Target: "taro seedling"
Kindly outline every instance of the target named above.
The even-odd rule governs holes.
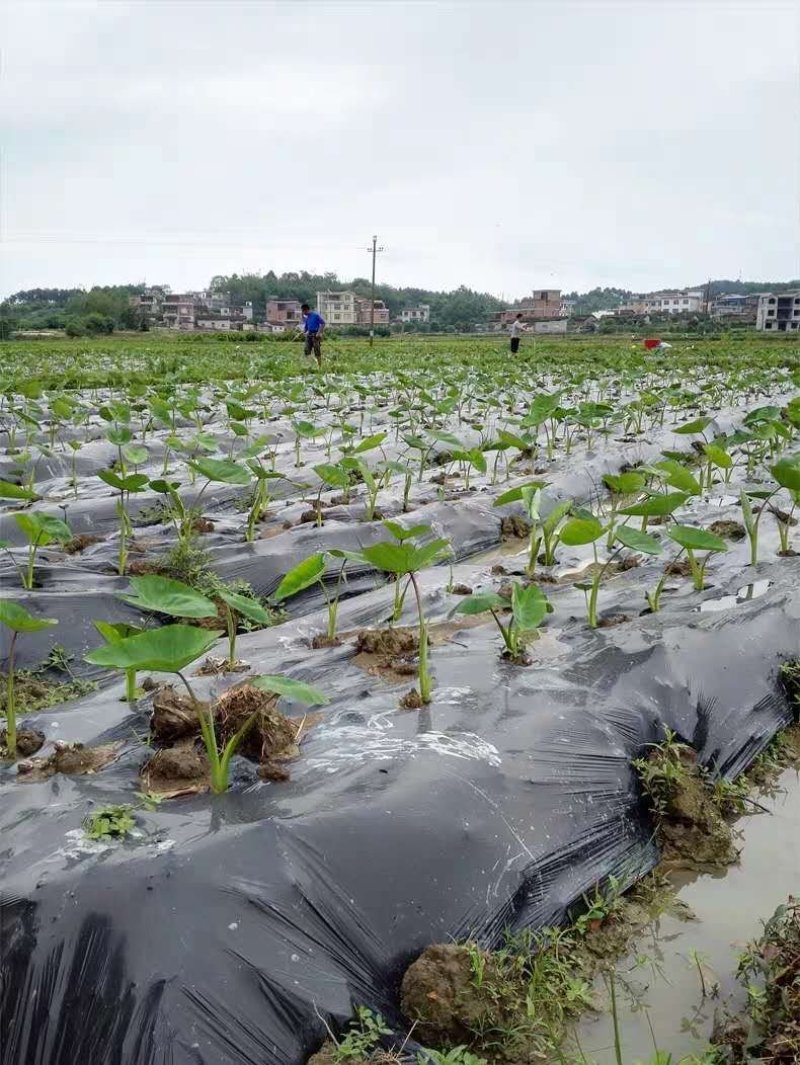
[[[236,654],[236,639],[239,616],[259,626],[269,626],[272,622],[272,616],[261,604],[251,597],[230,591],[224,587],[220,587],[217,592],[223,604],[229,648],[227,667],[231,671],[235,669],[237,663]]]
[[[680,525],[674,525],[666,532],[669,537],[683,549],[677,557],[685,550],[695,591],[702,591],[704,587],[705,571],[708,562],[712,554],[727,551],[728,545],[724,540],[706,530],[692,526]],[[697,553],[706,552],[702,555]]]
[[[94,625],[99,633],[108,644],[118,643],[124,639],[144,631],[142,628],[122,622],[118,623],[111,623],[95,620]],[[136,671],[134,667],[125,671],[126,685],[124,700],[130,702],[135,702],[137,697],[136,676]]]
[[[777,484],[774,489],[741,491],[740,499],[745,527],[750,543],[750,565],[756,565],[758,557],[759,526],[762,516],[769,508],[774,513],[777,521],[781,547],[780,554],[789,554],[789,529],[793,521],[793,513],[800,500],[800,455],[794,455],[781,460],[770,468]],[[771,500],[782,488],[787,489],[791,502],[791,509],[787,512],[779,511],[771,505]],[[750,501],[750,497],[761,499],[760,509],[755,514]]]
[[[131,494],[143,491],[148,483],[148,477],[143,473],[120,474],[112,470],[103,470],[97,474],[104,482],[119,492],[119,497],[116,507],[120,522],[118,564],[118,574],[123,575],[126,567],[128,554],[128,544],[133,535],[133,526],[127,509]]]
[[[504,654],[514,662],[524,661],[524,651],[526,643],[538,637],[538,629],[545,618],[553,609],[542,590],[535,585],[526,586],[515,581],[512,585],[511,601],[494,592],[473,594],[462,600],[450,614],[476,615],[488,611],[497,625],[504,643]],[[501,614],[510,607],[511,612],[507,623],[502,623]]]
[[[386,541],[366,547],[360,552],[368,562],[381,572],[393,574],[397,578],[408,576],[414,590],[417,606],[419,629],[419,654],[418,665],[419,695],[423,704],[429,704],[431,697],[432,679],[428,669],[428,628],[417,576],[419,572],[444,556],[450,549],[449,541],[440,538],[419,546],[411,544],[410,537],[401,542]]]
[[[358,553],[337,550],[329,552],[335,557],[342,559],[338,572],[333,594],[330,593],[324,578],[326,569],[326,552],[318,552],[303,560],[286,573],[272,597],[277,605],[317,583],[326,601],[328,615],[326,633],[326,641],[333,642],[336,638],[339,600],[345,567],[348,560],[365,561]]]
[[[12,632],[9,649],[6,685],[6,732],[5,747],[11,759],[15,759],[17,751],[17,724],[14,679],[14,658],[17,639],[20,633],[32,633],[58,624],[57,619],[35,617],[18,603],[8,599],[0,599],[0,621]]]
[[[27,565],[22,569],[11,556],[21,578],[23,587],[28,590],[33,589],[35,561],[39,549],[52,543],[66,543],[72,536],[72,531],[63,520],[38,512],[21,512],[14,515],[15,521],[22,530],[28,542]],[[8,552],[8,545],[3,541],[2,545]]]

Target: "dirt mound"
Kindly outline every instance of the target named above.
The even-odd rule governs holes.
[[[90,534],[77,534],[67,541],[62,545],[64,552],[70,555],[79,554],[88,547],[98,543],[102,542],[102,537]]]
[[[158,690],[153,700],[150,728],[154,738],[162,742],[172,742],[179,739],[199,734],[199,723],[196,709],[189,697],[177,693],[172,685],[165,685]]]
[[[18,773],[26,780],[31,782],[43,780],[57,773],[72,775],[83,775],[97,772],[114,760],[122,744],[116,743],[94,746],[85,746],[79,743],[72,744],[56,741],[54,752],[46,757],[18,763]]]
[[[524,518],[514,515],[510,515],[502,518],[500,525],[501,538],[506,539],[528,539],[530,532],[530,525]]]
[[[428,947],[404,974],[401,987],[401,1007],[404,1013],[415,1025],[414,1036],[424,1043],[457,1045],[471,1042],[473,1034],[478,1031],[494,1008],[493,1024],[498,1024],[502,1016],[503,1004],[484,1000],[474,982],[471,953],[468,947],[456,944],[439,944]],[[493,965],[493,956],[480,952],[487,968]]]
[[[296,756],[299,752],[296,742],[297,730],[294,724],[277,709],[277,696],[249,685],[245,685],[227,691],[214,706],[214,714],[220,746],[245,726],[255,716],[255,720],[242,740],[238,753],[259,762],[286,761]]]
[[[43,745],[45,741],[44,733],[33,729],[19,729],[17,733],[17,753],[18,757],[26,758],[36,753]],[[0,750],[5,750],[7,739],[7,733],[4,728],[0,733]]]
[[[721,519],[712,523],[709,527],[710,532],[720,537],[737,541],[743,540],[746,536],[746,531],[744,525],[734,520]]]
[[[385,658],[392,659],[415,654],[419,647],[418,635],[414,630],[406,628],[390,628],[385,630],[373,630],[367,629],[361,630],[357,633],[355,649],[357,653],[383,656]]]
[[[141,773],[144,789],[149,792],[166,795],[176,795],[182,792],[202,790],[208,784],[209,768],[206,754],[195,743],[193,739],[186,739],[169,748],[158,751],[143,767]]]

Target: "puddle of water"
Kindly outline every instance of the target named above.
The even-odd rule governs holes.
[[[697,609],[701,612],[718,612],[726,610],[748,601],[756,599],[764,595],[772,582],[764,579],[749,584],[739,589],[736,595],[730,595],[704,601]]]
[[[660,1049],[670,1052],[675,1063],[685,1055],[701,1053],[709,1043],[715,1010],[726,1001],[739,1008],[746,997],[734,978],[738,955],[747,943],[761,934],[763,923],[790,894],[796,894],[800,876],[800,775],[788,769],[780,780],[780,792],[772,797],[758,796],[758,800],[768,811],[743,818],[739,823],[741,864],[720,875],[686,876],[678,892],[680,900],[690,907],[697,920],[686,922],[669,915],[661,916],[650,938],[642,937],[635,951],[618,968],[620,982],[629,981],[642,991],[646,1011],[630,995],[620,991],[618,1004],[624,1061],[650,1061],[654,1052],[650,1023]],[[584,1018],[577,1032],[587,1060],[594,1065],[615,1065],[612,1023],[608,1013]],[[707,989],[719,986],[718,996],[703,998],[700,969]],[[648,955],[645,965],[636,961]],[[682,874],[673,874],[675,883]]]

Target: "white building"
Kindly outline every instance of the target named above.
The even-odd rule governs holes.
[[[777,293],[764,293],[759,295],[756,320],[756,330],[779,332],[796,331],[800,330],[800,289],[787,292]]]
[[[641,302],[645,313],[675,314],[682,313],[699,313],[705,310],[705,301],[703,292],[700,290],[666,291],[653,293],[637,298],[637,302]]]
[[[401,311],[400,318],[402,323],[422,322],[426,323],[430,321],[430,305],[421,304],[415,307],[406,308]]]
[[[358,321],[359,299],[353,291],[334,291],[328,290],[316,293],[317,311],[329,325],[355,325]]]

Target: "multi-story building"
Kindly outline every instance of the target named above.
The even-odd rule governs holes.
[[[718,294],[711,303],[710,314],[712,318],[721,319],[728,319],[733,318],[739,321],[756,321],[759,298],[758,294]]]
[[[800,289],[787,292],[759,294],[758,300],[756,322],[756,329],[760,330],[778,332],[795,331],[800,330]]]
[[[300,300],[290,299],[282,300],[274,297],[269,299],[266,304],[266,321],[272,325],[297,326],[302,322],[301,304]]]
[[[561,297],[560,304],[559,317],[565,318],[569,318],[574,312],[576,302],[574,299],[570,299],[566,297]]]
[[[390,320],[390,312],[382,300],[375,300],[373,315],[370,312],[370,300],[367,298],[357,298],[357,325],[369,326],[373,321],[375,325],[388,325]]]
[[[495,320],[501,328],[510,324],[521,313],[526,324],[538,320],[552,320],[561,317],[561,290],[534,290],[532,296],[522,299],[516,307],[507,308],[497,314]]]
[[[643,313],[677,314],[682,313],[699,313],[705,310],[705,299],[704,294],[701,290],[656,292],[639,297],[633,297],[632,302],[643,304]]]
[[[164,303],[170,296],[170,286],[149,286],[139,295],[134,295],[130,297],[131,304],[139,309],[142,315],[149,321],[158,321],[162,318]]]
[[[418,306],[402,309],[400,316],[400,321],[404,323],[420,322],[425,323],[430,322],[430,305],[420,304]]]
[[[164,299],[163,306],[163,323],[169,328],[180,330],[190,330],[194,328],[197,316],[207,309],[199,293],[189,293],[187,294],[171,294]]]
[[[358,321],[358,307],[359,299],[353,291],[335,291],[327,290],[316,294],[317,306],[317,311],[329,325],[356,325]]]

